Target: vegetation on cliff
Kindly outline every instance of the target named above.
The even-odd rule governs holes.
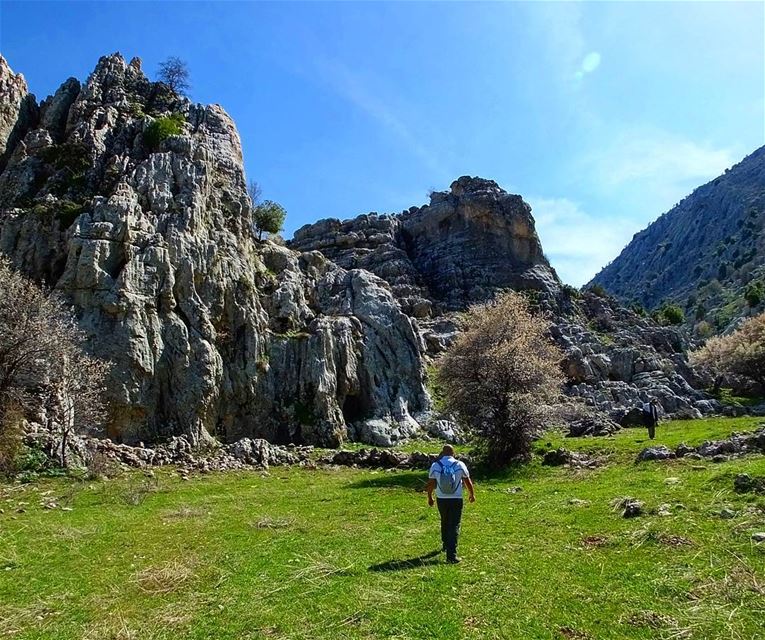
[[[712,337],[699,349],[690,354],[690,362],[695,365],[707,367],[713,371],[720,382],[725,375],[739,375],[750,379],[759,385],[761,389],[765,391],[765,312],[746,321],[736,330],[724,336]]]
[[[60,464],[66,466],[67,439],[74,431],[85,432],[100,425],[105,417],[102,395],[109,365],[88,355],[84,351],[85,335],[77,326],[75,319],[61,300],[45,292],[33,283],[13,270],[6,259],[0,259],[0,474],[13,475],[18,471],[22,434],[21,424],[25,416],[33,415],[47,428],[59,432],[61,439]]]

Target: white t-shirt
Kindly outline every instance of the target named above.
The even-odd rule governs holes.
[[[437,463],[433,463],[430,468],[428,479],[436,479],[436,497],[449,499],[454,498],[463,498],[463,488],[462,477],[469,477],[469,472],[465,464],[451,456],[443,456],[439,461],[446,467],[457,465],[456,475],[459,482],[457,490],[454,494],[443,494],[438,486],[438,482],[441,472],[441,466]]]

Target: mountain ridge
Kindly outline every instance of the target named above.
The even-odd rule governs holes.
[[[708,322],[718,330],[724,330],[733,320],[747,313],[744,297],[745,288],[752,283],[762,282],[765,274],[765,146],[757,149],[719,176],[699,187],[676,205],[634,236],[618,257],[602,269],[588,285],[599,285],[626,303],[638,303],[651,310],[666,302],[679,303],[685,310],[690,322]],[[752,313],[760,308],[753,305]]]

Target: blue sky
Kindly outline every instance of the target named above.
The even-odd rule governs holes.
[[[428,189],[446,190],[453,179],[466,174],[492,178],[509,191],[521,194],[532,206],[545,251],[564,281],[580,286],[617,255],[632,235],[691,191],[765,143],[765,17],[762,3],[616,3],[402,3],[120,2],[3,2],[0,6],[0,51],[40,99],[71,75],[85,80],[100,55],[119,50],[126,58],[141,56],[148,76],[154,77],[158,62],[173,54],[188,61],[194,101],[222,104],[235,119],[242,138],[248,177],[260,181],[264,197],[282,202],[288,211],[287,237],[301,225],[325,217],[345,218],[369,211],[394,212],[426,202]]]

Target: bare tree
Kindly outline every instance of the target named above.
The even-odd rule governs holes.
[[[262,195],[262,189],[257,181],[251,180],[248,184],[247,188],[251,203],[254,208],[260,203],[260,199]]]
[[[159,81],[171,88],[174,92],[180,95],[187,95],[190,89],[190,85],[189,78],[190,76],[186,62],[175,56],[171,56],[159,64],[159,68],[158,77]]]
[[[0,431],[15,428],[13,416],[19,412],[45,416],[46,426],[61,437],[60,463],[66,467],[66,445],[71,434],[76,430],[84,431],[96,428],[104,421],[105,412],[102,397],[109,364],[85,354],[83,348],[86,336],[78,329],[74,318],[62,302],[13,270],[7,260],[0,258]]]
[[[515,292],[505,292],[490,303],[472,307],[460,320],[462,331],[452,346],[437,364],[437,380],[443,392],[445,408],[453,413],[478,439],[490,464],[501,466],[515,459],[529,459],[533,437],[547,415],[546,406],[555,401],[564,379],[560,365],[562,354],[549,335],[549,322],[531,312],[527,298]]]

